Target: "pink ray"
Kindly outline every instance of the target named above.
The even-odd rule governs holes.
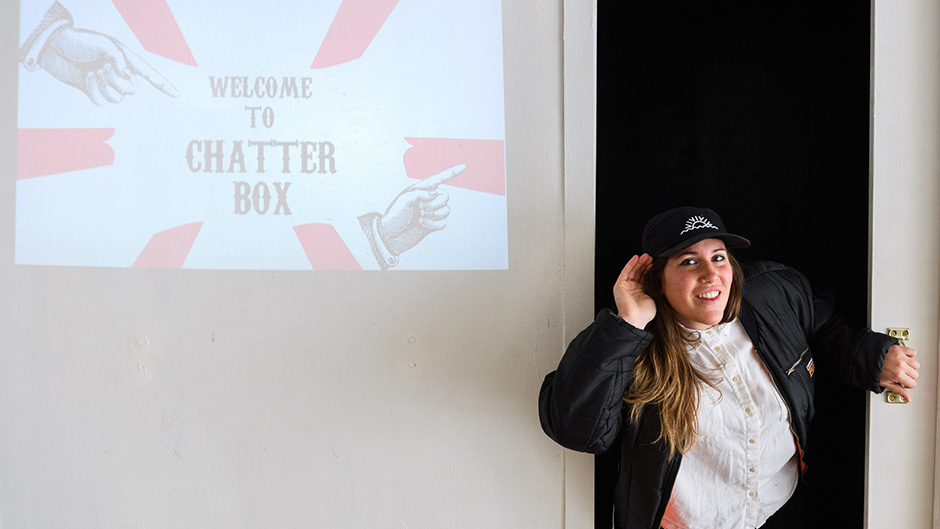
[[[154,234],[144,249],[133,264],[133,268],[182,268],[194,243],[203,223],[197,222],[179,226]]]
[[[165,0],[112,0],[112,2],[122,16],[145,50],[172,60],[192,66],[198,66],[171,10]]]
[[[416,138],[406,137],[405,140],[412,145],[404,154],[404,163],[407,177],[420,180],[462,163],[467,165],[466,170],[446,183],[450,185],[487,193],[506,196],[504,154],[504,140],[482,140],[435,138]]]
[[[115,128],[76,128],[74,129],[18,129],[17,160],[17,180],[113,165],[115,153],[105,142],[113,136]]]
[[[313,63],[311,68],[324,68],[344,63],[360,58],[371,43],[398,3],[398,0],[344,0],[335,16]]]
[[[347,246],[333,226],[326,224],[311,223],[293,227],[295,232],[314,270],[362,270],[361,266],[350,251]]]

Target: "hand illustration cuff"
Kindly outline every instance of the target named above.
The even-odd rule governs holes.
[[[399,262],[399,258],[397,255],[393,255],[386,245],[381,235],[378,224],[381,216],[377,215],[372,220],[372,229],[374,236],[374,242],[385,263],[390,267],[396,266]]]
[[[31,33],[20,50],[20,59],[28,71],[36,71],[39,67],[39,57],[51,36],[62,27],[69,27],[73,24],[70,13],[56,1],[47,11],[42,21]]]

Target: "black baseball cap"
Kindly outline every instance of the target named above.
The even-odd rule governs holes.
[[[702,240],[714,238],[723,240],[728,248],[742,248],[750,246],[750,241],[743,237],[727,232],[720,216],[711,209],[685,206],[672,209],[659,214],[648,221],[644,229],[642,240],[642,251],[654,257],[670,256]]]

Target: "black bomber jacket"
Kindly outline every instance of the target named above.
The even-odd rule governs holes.
[[[556,371],[546,375],[539,396],[540,419],[544,431],[556,442],[572,450],[600,454],[612,449],[620,449],[620,465],[614,493],[614,526],[618,529],[656,529],[660,526],[681,461],[680,454],[670,460],[665,445],[656,441],[660,432],[658,409],[648,405],[635,425],[627,420],[622,397],[629,387],[634,362],[652,340],[652,333],[634,327],[608,310],[602,310],[592,324],[570,343]],[[759,261],[743,265],[745,279],[740,319],[789,409],[792,429],[796,434],[802,461],[810,447],[809,424],[814,414],[813,354],[826,355],[844,382],[875,392],[883,391],[878,381],[886,352],[896,340],[880,333],[848,326],[832,315],[829,304],[814,299],[807,279],[795,269],[773,262]]]

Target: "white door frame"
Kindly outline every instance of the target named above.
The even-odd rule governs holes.
[[[865,526],[874,529],[904,527],[939,528],[936,503],[937,471],[929,472],[937,463],[938,343],[940,336],[940,30],[940,3],[908,0],[877,1],[872,2],[872,70],[870,246],[870,324],[874,330],[885,331],[888,326],[911,328],[910,346],[917,348],[921,374],[910,404],[888,404],[883,396],[871,396],[868,407],[867,472]]]
[[[940,343],[940,23],[940,3],[908,0],[872,1],[871,149],[870,256],[870,290],[869,325],[882,332],[889,327],[909,327],[912,331],[910,345],[918,349],[921,375],[911,404],[887,404],[883,395],[869,397],[865,517],[866,528],[927,527],[940,528],[940,397],[938,390]],[[582,156],[594,152],[596,76],[596,2],[564,1],[564,84],[566,213],[566,268],[569,273],[593,274],[593,237],[583,237],[586,232],[593,234],[593,213],[593,156]],[[593,527],[593,462],[590,456],[565,451],[565,527]],[[565,292],[567,340],[591,320],[592,292]]]
[[[596,116],[596,1],[564,0],[564,101],[564,208],[565,274],[567,278],[583,278],[576,281],[565,281],[564,310],[565,317],[563,347],[593,320],[593,289],[582,288],[586,284],[593,285],[594,255]],[[564,528],[592,528],[594,523],[594,460],[592,455],[564,450]]]

